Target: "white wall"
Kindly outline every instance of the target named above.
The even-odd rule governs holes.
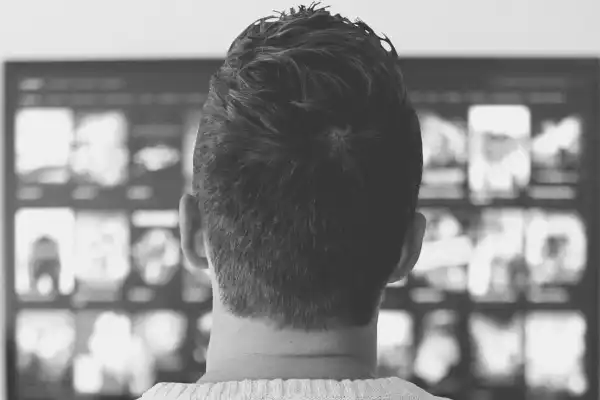
[[[273,10],[291,5],[302,0],[225,0],[0,0],[0,38],[0,57],[36,58],[81,57],[210,56],[221,55],[235,34],[250,21]],[[565,54],[600,54],[600,1],[596,0],[329,0],[333,10],[352,16],[359,16],[379,30],[387,33],[402,52],[412,54],[468,54],[478,53],[497,54],[532,53]]]
[[[251,21],[272,11],[298,4],[302,0],[232,0],[228,1],[184,0],[0,0],[0,61],[11,59],[44,59],[200,57],[221,56],[235,35]],[[359,16],[378,31],[389,35],[401,54],[412,55],[550,55],[558,56],[577,55],[600,56],[600,0],[329,0],[332,10],[353,17]],[[0,400],[5,400],[4,390],[3,339],[0,335]],[[3,318],[3,305],[0,303],[0,325]],[[3,186],[0,181],[0,200],[3,196]],[[0,226],[5,225],[0,212]],[[0,139],[0,155],[4,142]],[[0,234],[0,255],[3,242]]]

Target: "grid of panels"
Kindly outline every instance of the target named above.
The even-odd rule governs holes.
[[[597,134],[597,63],[576,61],[405,60],[404,69],[422,125],[425,169],[419,209],[429,220],[422,256],[409,280],[388,287],[380,323],[380,373],[408,378],[438,394],[458,398],[595,398],[597,378],[596,273],[593,243],[597,238],[597,212],[592,208],[597,184],[592,182]],[[208,277],[189,274],[179,250],[176,208],[180,194],[190,186],[192,145],[209,76],[219,61],[197,61],[35,64],[7,65],[7,201],[8,239],[6,268],[8,287],[9,380],[13,399],[66,398],[133,398],[159,380],[194,381],[202,373],[210,328],[210,290]]]

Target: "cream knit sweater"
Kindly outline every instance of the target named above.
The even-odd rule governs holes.
[[[139,400],[347,400],[444,400],[428,393],[413,384],[398,378],[386,378],[384,379],[360,380],[353,381],[313,380],[265,380],[200,384],[164,383],[158,384],[144,394]]]

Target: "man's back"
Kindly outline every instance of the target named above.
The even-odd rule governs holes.
[[[298,400],[302,399],[319,400],[388,400],[442,400],[426,392],[415,385],[398,378],[381,379],[348,381],[317,380],[266,380],[231,382],[208,384],[195,384],[165,383],[157,385],[142,396],[141,400],[266,400]]]

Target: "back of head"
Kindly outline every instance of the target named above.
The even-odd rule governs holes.
[[[364,326],[373,319],[384,287],[400,257],[404,236],[414,214],[422,172],[422,147],[418,120],[407,98],[395,50],[389,40],[378,36],[363,22],[353,22],[313,5],[257,21],[242,32],[229,49],[225,62],[211,79],[209,96],[204,108],[194,156],[194,180],[222,302],[234,314],[241,317],[264,318],[282,327],[302,329],[323,329],[333,321],[349,326]]]

